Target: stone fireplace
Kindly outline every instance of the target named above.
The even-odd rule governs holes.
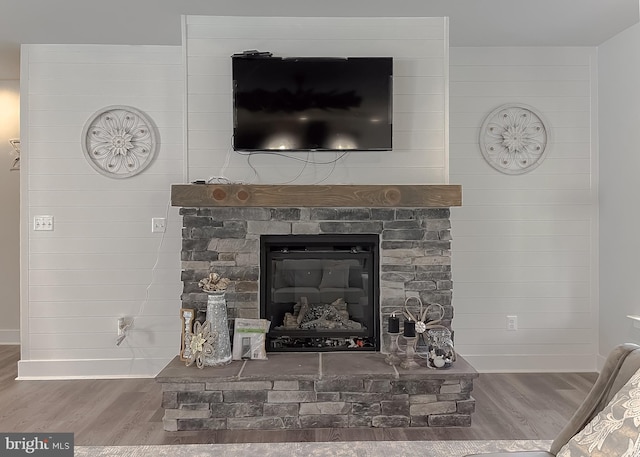
[[[424,303],[439,303],[445,308],[444,325],[450,327],[453,316],[452,297],[450,220],[448,208],[293,208],[271,207],[252,208],[232,207],[183,207],[180,211],[183,217],[182,271],[183,289],[182,302],[184,308],[206,309],[207,295],[198,288],[198,281],[214,271],[232,280],[227,295],[229,317],[260,318],[260,237],[266,235],[320,235],[355,234],[372,235],[379,238],[379,314],[377,320],[381,337],[380,351],[385,352],[389,344],[385,329],[386,318],[394,311],[401,309],[407,296],[419,296]]]
[[[299,328],[282,328],[299,314],[304,304],[333,305],[340,319],[353,329],[325,329],[304,337],[326,346],[305,351],[296,346],[270,353],[267,361],[235,361],[224,367],[186,368],[177,356],[156,378],[163,386],[164,427],[166,431],[228,429],[293,429],[327,427],[424,427],[469,426],[476,402],[470,395],[477,372],[460,356],[448,370],[430,369],[423,365],[412,370],[384,363],[390,344],[385,322],[391,313],[402,309],[407,297],[420,297],[424,303],[438,303],[444,307],[443,324],[450,328],[453,316],[451,265],[450,206],[461,206],[460,186],[293,186],[243,185],[176,185],[172,187],[172,206],[180,206],[183,219],[182,246],[183,307],[204,311],[208,297],[198,288],[198,281],[214,271],[232,280],[226,294],[230,323],[236,318],[268,318],[275,323],[271,349],[281,349],[284,339],[297,339]],[[353,341],[355,347],[335,349],[344,340]],[[318,319],[330,320],[323,312]]]

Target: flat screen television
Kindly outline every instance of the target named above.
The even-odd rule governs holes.
[[[239,151],[305,151],[392,150],[392,99],[393,61],[390,57],[308,58],[255,57],[233,56],[232,61],[234,128],[233,135],[233,149]]]

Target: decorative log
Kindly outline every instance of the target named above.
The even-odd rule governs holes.
[[[460,185],[254,185],[232,184],[178,184],[171,187],[171,205],[181,207],[413,207],[433,208],[462,206],[462,189]]]

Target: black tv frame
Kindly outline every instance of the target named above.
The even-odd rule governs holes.
[[[274,57],[265,53],[232,55],[233,99],[233,136],[232,145],[234,150],[246,152],[261,151],[281,152],[304,151],[392,151],[393,95],[393,57]]]

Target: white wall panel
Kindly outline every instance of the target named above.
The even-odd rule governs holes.
[[[296,39],[276,39],[257,35],[244,37],[240,39],[199,39],[188,35],[188,51],[191,56],[210,56],[215,57],[225,53],[228,57],[235,53],[250,49],[254,49],[276,51],[279,56],[288,57],[311,53],[315,56],[323,57],[346,56],[391,56],[401,58],[411,58],[416,56],[416,49],[427,56],[444,57],[444,39],[405,40],[401,34],[396,40],[380,39],[375,33],[375,24],[361,29],[355,24],[350,33],[357,33],[364,30],[367,34],[358,39],[318,39],[304,35],[309,32],[309,28],[302,30]],[[311,20],[309,27],[316,26],[316,31],[322,28],[324,33],[331,34],[331,27],[323,27],[330,22],[321,18]],[[233,18],[233,22],[244,18]],[[303,41],[305,49],[300,48]],[[296,22],[299,18],[292,18]],[[252,29],[255,33],[259,31]]]
[[[603,44],[598,48],[599,64],[598,90],[600,99],[598,116],[600,120],[599,140],[602,159],[599,170],[602,184],[599,195],[600,207],[600,237],[601,257],[599,274],[601,287],[600,328],[600,355],[606,355],[618,344],[625,342],[640,343],[640,332],[626,316],[640,314],[640,301],[638,297],[638,260],[640,256],[640,239],[638,235],[640,216],[638,209],[638,193],[636,187],[640,165],[640,156],[637,151],[639,142],[640,100],[640,61],[637,57],[640,52],[640,24],[635,24]]]
[[[173,50],[166,46],[121,46],[117,49],[113,48],[109,49],[101,46],[89,45],[64,45],[64,52],[60,52],[62,47],[58,45],[39,45],[30,47],[29,52],[31,59],[29,67],[25,69],[29,72],[32,64],[37,65],[41,63],[53,64],[58,63],[63,63],[73,66],[108,64],[108,65],[126,63],[135,65],[129,67],[129,71],[137,70],[141,62],[147,65],[181,65],[181,53]],[[99,59],[95,58],[99,53]]]
[[[82,270],[60,269],[62,270],[31,270],[29,277],[29,282],[31,286],[73,286],[79,283],[88,284],[95,280],[96,272],[92,271]],[[108,277],[112,283],[122,285],[151,283],[152,275],[148,269],[135,269],[127,268],[115,269],[101,268],[97,274],[103,277]],[[153,274],[153,281],[159,283],[170,284],[175,281],[174,273],[174,269],[162,269],[156,268]]]
[[[556,147],[552,154],[548,155],[547,159],[551,160],[555,160],[567,158],[575,159],[576,158],[582,158],[589,159],[591,152],[591,143],[563,143],[561,148]],[[482,158],[477,156],[477,141],[475,142],[459,143],[460,153],[456,160],[465,159],[470,159],[474,160],[478,159],[482,160]],[[548,120],[553,126],[555,121]]]
[[[164,110],[173,111],[181,111],[183,103],[182,95],[170,92],[149,95],[136,93],[126,96],[120,93],[109,95],[102,95],[101,91],[94,91],[93,94],[88,94],[83,96],[75,95],[35,95],[33,100],[29,99],[27,107],[31,110],[38,110],[49,111],[53,118],[57,114],[58,110],[62,106],[64,110],[72,110],[79,111],[85,114],[85,119],[99,109],[111,105],[118,105],[122,104],[136,107],[143,106],[145,107],[144,111],[151,116],[152,112]]]
[[[446,106],[448,53],[448,32],[446,18],[356,18],[212,17],[186,16],[186,41],[189,171],[189,181],[223,174],[232,180],[259,183],[284,183],[313,184],[317,182],[338,184],[379,183],[446,183],[448,179],[448,147],[446,136],[448,115]],[[294,159],[276,155],[253,155],[249,164],[247,157],[231,151],[232,133],[231,55],[248,49],[269,51],[278,56],[389,56],[394,58],[394,106],[393,151],[358,153],[349,153],[336,164],[309,163],[305,166],[298,160],[307,158],[306,153],[294,153]],[[313,162],[329,162],[335,158],[335,154],[322,152],[313,155]]]
[[[459,47],[451,49],[451,57],[456,59],[456,63],[452,65],[452,73],[456,72],[455,68],[467,66],[476,67],[506,67],[535,67],[546,68],[550,66],[572,67],[577,66],[590,67],[590,60],[594,54],[594,48],[588,47],[506,47],[477,48],[473,47]],[[468,80],[474,76],[467,76]]]
[[[587,158],[576,160],[577,159],[555,158],[551,153],[538,168],[536,173],[543,174],[585,174],[589,175],[592,169],[592,163],[591,159]],[[484,160],[481,156],[478,155],[474,158],[459,158],[452,157],[450,161],[450,166],[456,165],[457,172],[461,175],[468,174],[483,174],[491,168]]]
[[[546,330],[549,329],[561,330],[566,329],[591,329],[593,317],[590,313],[570,312],[557,311],[552,319],[532,309],[531,312],[522,312],[518,321],[518,328],[523,330],[534,329]],[[505,329],[506,319],[504,315],[487,310],[483,310],[483,312],[472,314],[465,314],[456,318],[456,327],[458,330],[465,329],[476,329],[480,327],[487,330],[493,330],[497,332],[507,331]]]
[[[224,18],[187,16],[184,49],[156,46],[25,46],[22,71],[24,148],[23,219],[25,240],[22,255],[28,285],[23,289],[21,377],[154,375],[177,351],[180,331],[176,325],[180,291],[180,220],[176,208],[167,208],[170,184],[183,181],[183,119],[188,119],[188,181],[221,175],[248,182],[345,183],[462,183],[464,207],[452,209],[454,301],[457,349],[480,370],[515,371],[592,370],[596,345],[597,284],[594,278],[597,231],[594,215],[597,170],[594,149],[594,49],[588,48],[457,48],[447,50],[447,20],[440,18]],[[280,56],[394,56],[394,152],[351,153],[335,163],[308,164],[274,155],[243,156],[231,151],[231,54],[247,49],[269,50]],[[157,161],[143,174],[128,180],[111,180],[95,173],[85,160],[78,140],[86,119],[101,107],[119,104],[132,105],[148,113],[159,128],[162,147]],[[516,177],[499,174],[484,162],[477,146],[478,131],[485,116],[499,104],[519,102],[535,106],[551,124],[552,140],[547,160],[532,173]],[[116,316],[136,315],[136,331],[119,348],[114,345]],[[33,215],[54,214],[57,229],[52,232],[28,231]],[[170,215],[166,237],[150,233],[150,219]],[[293,156],[329,163],[338,157],[335,153],[297,154]],[[505,315],[518,314],[520,331],[506,332]]]
[[[145,316],[175,316],[175,300],[172,296],[171,299],[163,299],[147,300],[143,302],[131,300],[121,300],[117,301],[105,300],[93,300],[88,303],[81,301],[69,301],[63,302],[41,301],[32,303],[32,312],[40,318],[84,317],[89,313],[94,317],[98,317],[103,315],[110,316],[116,314],[124,316],[138,314],[143,303],[144,303]]]
[[[109,88],[118,88],[123,83],[132,89],[139,87],[148,87],[148,84],[157,85],[171,84],[171,81],[183,81],[184,75],[181,66],[175,63],[155,63],[146,61],[146,65],[138,65],[135,72],[131,71],[131,62],[113,63],[105,63],[101,62],[76,64],[69,62],[62,63],[40,62],[31,64],[29,70],[29,77],[33,80],[32,89],[32,94],[50,94],[53,89],[57,95],[67,93],[71,95],[75,94],[92,93],[91,88],[95,91],[95,85],[92,81],[109,79]],[[65,77],[72,71],[78,80],[74,88],[64,84]],[[158,74],[165,75],[161,80],[156,79]],[[146,59],[142,55],[140,59]]]
[[[456,304],[464,309],[469,309],[469,312],[460,314],[456,313],[456,329],[457,327],[457,319],[459,316],[462,322],[473,322],[473,316],[479,313],[485,312],[499,315],[498,321],[502,323],[504,330],[505,316],[517,313],[525,314],[530,313],[536,314],[544,318],[549,318],[550,314],[559,313],[576,314],[589,312],[590,308],[590,302],[589,298],[579,297],[548,297],[542,300],[536,297],[494,297],[491,301],[484,300],[482,310],[475,308],[475,312],[471,311],[478,302],[477,298],[473,297],[460,297],[456,296]]]
[[[570,112],[590,112],[591,106],[589,97],[547,96],[522,95],[517,97],[519,102],[533,106],[543,113],[552,112],[556,112],[565,115]],[[450,102],[450,109],[452,113],[460,111],[475,112],[481,112],[489,106],[496,107],[508,103],[512,103],[514,99],[514,95],[498,95],[490,97],[480,93],[475,96],[466,96],[462,98],[451,97]]]
[[[77,124],[70,126],[62,126],[58,125],[50,126],[33,126],[31,129],[31,134],[34,143],[49,143],[70,142],[76,145],[76,150],[78,146],[84,124],[79,125]],[[165,150],[168,144],[180,145],[182,140],[182,128],[173,126],[163,128],[161,140]],[[153,113],[146,113],[151,117]],[[159,153],[159,158],[163,155]]]
[[[84,334],[88,333],[97,334],[103,334],[108,338],[114,338],[113,333],[114,324],[112,318],[108,316],[101,316],[93,317],[79,316],[77,317],[45,317],[33,318],[30,323],[32,335],[43,334],[56,334],[62,332],[70,334]],[[136,320],[135,324],[137,329],[152,329],[159,332],[170,333],[175,330],[174,324],[166,319],[162,316],[145,316]]]
[[[591,347],[593,338],[593,329],[571,329],[567,328],[557,329],[544,328],[540,329],[520,329],[516,332],[498,332],[493,329],[485,328],[478,328],[474,329],[466,329],[462,332],[459,332],[458,343],[465,345],[509,345],[521,343],[538,344],[543,340],[547,345],[547,351],[549,352],[548,357],[553,358],[556,354],[553,350],[554,346],[568,344]],[[520,364],[507,365],[511,371],[520,371],[527,367]],[[582,350],[574,355],[590,355],[593,360],[592,353]],[[534,354],[541,358],[548,355],[543,354]],[[528,357],[524,354],[519,354],[523,359]],[[578,368],[571,367],[569,371],[578,370]],[[494,353],[495,357],[504,353]],[[494,367],[502,365],[495,362]],[[573,364],[566,360],[565,364]],[[507,352],[504,356],[511,355]]]
[[[451,81],[451,90],[456,92],[456,96],[474,97],[481,93],[483,97],[492,96],[518,96],[526,92],[528,96],[541,96],[570,97],[589,96],[589,81],[563,81],[559,80],[551,81],[501,81],[483,81],[479,82],[459,81]]]
[[[50,349],[68,350],[81,349],[96,349],[96,355],[101,348],[107,348],[107,351],[113,351],[112,346],[116,346],[114,341],[115,339],[112,334],[107,332],[102,333],[86,332],[79,333],[67,333],[63,334],[55,333],[42,333],[32,335],[30,343],[35,350]],[[180,334],[176,336],[175,332],[154,332],[154,338],[152,339],[149,333],[140,331],[130,334],[128,345],[120,344],[121,352],[130,351],[129,347],[136,347],[141,349],[153,342],[153,348],[164,347],[166,352],[173,346],[177,345],[179,348]],[[70,372],[68,376],[74,376]]]
[[[147,221],[126,222],[120,221],[107,224],[100,222],[62,222],[56,223],[57,238],[62,237],[83,238],[123,238],[128,236],[132,233],[148,231],[151,226],[151,222]],[[179,220],[169,220],[166,226],[168,232],[174,233],[178,233],[181,228]],[[180,239],[176,237],[171,238],[165,237],[162,244],[175,248],[180,248]],[[156,237],[159,241],[161,235],[156,233]]]
[[[97,195],[86,192],[77,192],[72,190],[66,191],[37,191],[33,190],[31,193],[32,201],[34,206],[49,206],[54,205],[56,201],[59,206],[70,206],[74,207],[101,204],[105,206],[125,206],[132,201],[131,191],[126,191],[114,190],[110,191],[108,199],[101,198]],[[139,204],[147,204],[160,206],[167,202],[166,195],[157,191],[149,190],[140,190],[136,192],[136,198]]]
[[[154,299],[162,299],[168,297],[174,297],[179,298],[182,289],[179,283],[175,285],[159,284],[155,284],[149,289],[148,284],[144,282],[136,285],[125,285],[116,283],[110,284],[87,285],[63,286],[31,286],[28,290],[30,301],[64,301],[79,300],[87,302],[95,299],[99,296],[101,301],[136,300],[142,301],[147,297]],[[119,316],[113,316],[114,324]],[[175,356],[179,350],[179,346],[173,354]],[[176,310],[180,309],[179,303]]]
[[[137,236],[130,236],[120,239],[111,237],[99,239],[95,238],[47,237],[40,232],[37,236],[35,235],[31,238],[30,249],[31,254],[43,253],[41,254],[92,253],[98,254],[105,253],[119,253],[123,254],[132,253],[156,252],[160,248],[159,237],[154,233],[154,238],[145,236],[141,234]],[[176,246],[167,246],[163,244],[162,249],[175,249]],[[149,223],[149,232],[151,232],[150,227],[151,220]]]
[[[450,81],[454,82],[463,81],[468,81],[476,83],[485,82],[493,82],[502,81],[510,83],[522,81],[530,81],[538,83],[545,81],[549,81],[553,82],[562,81],[566,84],[570,81],[589,81],[589,67],[584,65],[575,65],[571,66],[564,63],[557,65],[492,65],[488,64],[468,65],[457,65],[451,68],[450,77]]]
[[[54,158],[38,160],[33,166],[32,175],[57,175],[61,178],[70,175],[85,175],[94,169],[85,161],[84,157],[80,158],[67,159],[63,158],[56,160]],[[166,160],[159,158],[154,160],[145,172],[151,175],[165,176],[174,174],[181,165],[181,160]],[[182,148],[176,144],[173,150]],[[77,152],[82,153],[82,151]]]
[[[29,260],[30,270],[56,270],[54,269],[71,270],[93,269],[99,271],[103,269],[115,269],[124,268],[147,269],[149,264],[154,264],[157,258],[159,265],[171,264],[179,257],[179,253],[173,248],[163,248],[158,252],[136,253],[123,254],[114,252],[97,254],[82,252],[84,253],[64,253],[53,256],[42,256],[36,253],[30,255]]]
[[[573,111],[571,116],[566,116],[564,112],[558,111],[545,111],[545,118],[553,125],[555,129],[570,127],[581,127],[588,123],[591,115],[590,111]],[[472,128],[479,129],[477,122],[477,113],[469,112],[457,112],[455,113],[451,113],[450,122],[451,128]]]
[[[33,176],[29,184],[29,189],[35,191],[41,191],[45,190],[56,191],[63,191],[67,190],[82,191],[90,190],[97,191],[105,191],[110,190],[113,181],[106,179],[97,180],[94,176],[86,175],[67,175],[63,181],[56,176],[48,175],[40,175],[38,176]],[[158,181],[155,176],[150,173],[140,174],[135,181],[131,180],[123,180],[119,185],[119,189],[133,191],[142,190],[147,191],[151,190],[164,192],[164,197],[169,203],[170,193],[166,188],[166,184]],[[182,181],[182,161],[176,160],[174,161],[175,168],[170,175],[166,175],[168,180],[178,183]]]
[[[491,236],[456,237],[456,247],[464,252],[477,251],[492,253],[497,251],[514,249],[520,252],[524,252],[533,251],[538,252],[542,251],[557,252],[563,251],[580,252],[589,250],[590,242],[589,237],[569,236],[520,236],[502,233]]]
[[[586,267],[582,266],[574,267],[563,267],[550,268],[547,266],[535,266],[527,265],[525,266],[496,266],[490,269],[481,266],[473,267],[462,267],[456,268],[456,282],[465,283],[480,282],[493,283],[514,282],[525,280],[537,284],[544,282],[588,282],[590,279],[590,270]],[[562,276],[558,276],[557,271],[562,272]]]
[[[589,142],[589,129],[579,128],[557,127],[553,129],[551,133],[553,137],[554,145],[558,145],[566,143],[583,143],[588,150]],[[455,136],[460,143],[472,143],[477,144],[479,132],[479,128],[451,128],[450,133]]]
[[[183,181],[183,136],[184,73],[181,48],[158,46],[53,46],[29,45],[24,47],[22,80],[24,141],[25,179],[23,186],[23,277],[25,281],[22,291],[22,358],[19,368],[21,377],[74,376],[153,376],[179,351],[180,266],[181,224],[177,209],[169,207],[170,184]],[[125,179],[114,179],[100,175],[86,162],[81,146],[81,132],[88,118],[98,110],[113,105],[130,105],[146,113],[157,127],[160,147],[156,160],[140,175]],[[133,316],[134,328],[121,346],[116,347],[117,317]],[[54,215],[54,231],[36,232],[30,229],[35,215]],[[151,232],[151,217],[168,217],[166,234]],[[57,372],[56,363],[67,368],[67,372]]]
[[[509,221],[485,220],[475,220],[473,224],[461,224],[456,230],[457,237],[472,236],[476,237],[483,236],[491,236],[497,233],[501,230],[507,233],[516,233],[521,236],[589,236],[589,227],[580,221],[570,220],[547,221],[541,220],[532,221],[514,220]]]
[[[366,182],[371,183],[376,181],[388,183],[389,175],[401,175],[404,184],[423,184],[426,179],[432,182],[442,182],[445,178],[445,171],[441,168],[421,168],[407,169],[401,166],[384,169],[380,167],[343,167],[338,163],[335,168],[329,165],[319,165],[303,167],[303,165],[293,166],[271,167],[261,169],[256,173],[248,167],[236,168],[230,167],[226,169],[225,176],[232,176],[239,181],[251,183],[278,184],[303,182],[309,184],[329,183],[335,181],[345,184],[353,184],[362,183],[366,177]],[[203,166],[195,171],[192,179],[206,179],[210,177],[220,176],[221,165],[211,169]]]
[[[461,220],[471,221],[480,219],[485,220],[491,219],[500,221],[505,220],[523,220],[527,221],[546,220],[575,220],[582,221],[587,218],[592,210],[590,206],[561,205],[553,206],[538,206],[526,207],[517,205],[510,207],[508,211],[503,207],[492,206],[490,202],[484,202],[484,205],[474,206],[470,206],[455,210],[456,215],[460,215]]]
[[[451,48],[450,101],[451,119],[450,142],[450,182],[463,185],[463,206],[452,210],[452,254],[456,340],[458,350],[481,371],[549,371],[594,370],[597,343],[597,279],[594,274],[597,257],[596,157],[594,151],[593,132],[597,127],[592,109],[597,98],[594,88],[595,50],[587,48]],[[510,176],[496,171],[483,160],[478,143],[480,129],[486,115],[504,103],[521,103],[533,106],[543,115],[551,132],[548,156],[538,168],[526,175]],[[519,330],[506,331],[506,315],[517,315]]]
[[[97,358],[117,359],[122,354],[118,346],[114,349],[73,348],[55,349],[46,348],[38,349],[32,349],[33,358],[40,360],[91,360]],[[167,348],[162,346],[140,348],[126,345],[134,360],[142,360],[155,359],[159,361],[163,361]],[[125,371],[121,367],[117,370],[114,366],[113,373]],[[179,340],[176,344],[171,338],[170,343],[180,345]],[[109,374],[110,377],[120,377],[117,375]],[[89,377],[96,378],[95,373]],[[152,371],[145,367],[145,371]],[[68,375],[59,377],[68,378]]]
[[[69,207],[59,206],[56,210],[56,221],[76,222],[97,221],[101,222],[126,221],[134,221],[143,222],[148,219],[150,222],[152,217],[158,217],[164,215],[167,211],[167,206],[170,200],[165,204],[155,206],[149,205],[134,207],[135,206],[120,207],[105,207],[101,208],[100,212],[96,213],[95,208],[91,206],[81,207]],[[47,214],[48,207],[35,207],[29,208],[30,216]],[[177,215],[177,211],[169,211],[169,215]],[[174,236],[180,236],[175,233]]]

